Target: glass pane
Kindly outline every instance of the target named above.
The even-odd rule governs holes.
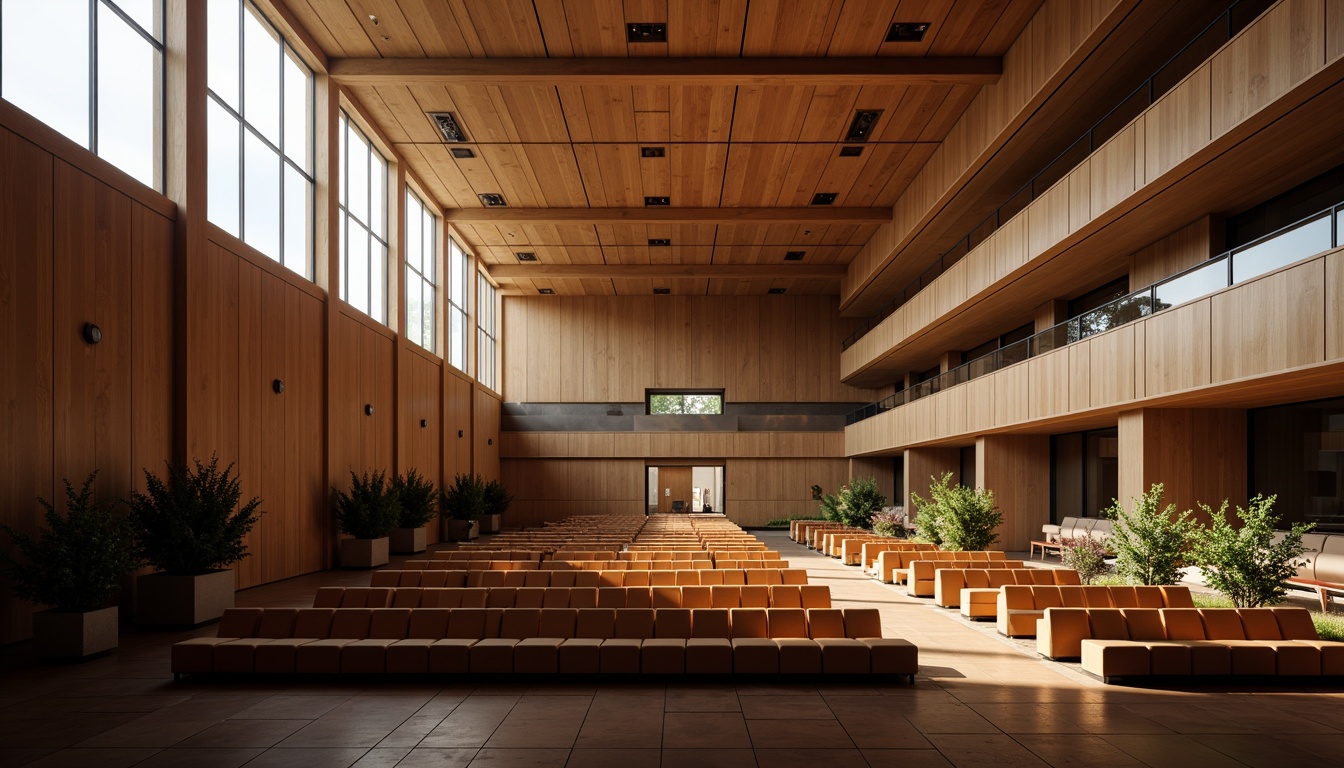
[[[465,330],[462,313],[456,309],[449,309],[449,363],[461,371],[466,371],[464,356],[466,347],[464,335]]]
[[[279,224],[281,212],[280,189],[280,158],[250,131],[244,131],[244,186],[243,239],[249,245],[277,260],[281,258]]]
[[[406,333],[408,338],[415,343],[423,345],[421,333],[422,325],[422,303],[420,297],[419,285],[420,281],[408,267],[406,277],[408,287],[407,294],[407,324]]]
[[[1111,329],[1133,321],[1151,313],[1150,292],[1145,290],[1107,303],[1096,309],[1082,315],[1078,318],[1081,325],[1081,333],[1084,337]]]
[[[1261,243],[1233,254],[1233,283],[1238,283],[1274,270],[1331,248],[1331,220],[1327,214],[1297,228],[1273,237]]]
[[[465,293],[465,256],[456,242],[450,240],[449,290],[450,301],[458,307],[464,309],[466,308]]]
[[[290,269],[306,277],[312,278],[310,266],[311,206],[312,186],[294,167],[285,164],[284,247],[284,264]]]
[[[423,345],[432,352],[436,350],[435,328],[436,318],[435,290],[433,285],[421,280],[422,291],[423,325]]]
[[[424,268],[422,274],[433,284],[437,285],[437,266],[438,256],[436,238],[436,228],[437,220],[426,211],[422,215],[423,219],[422,254]]]
[[[291,52],[286,51],[284,63],[284,142],[283,149],[287,157],[309,174],[312,170],[311,165],[312,117],[311,80],[308,69],[297,61]]]
[[[281,47],[278,39],[267,24],[260,20],[249,7],[243,21],[244,117],[251,125],[276,146],[280,145],[280,107]]]
[[[208,87],[227,104],[236,110],[240,107],[239,92],[239,40],[240,0],[209,0],[207,21],[208,37]]]
[[[351,224],[348,226],[347,243],[347,270],[348,280],[347,301],[354,307],[369,315],[368,238],[367,232],[357,225]]]
[[[348,185],[346,179],[346,169],[348,162],[348,144],[347,140],[348,132],[348,122],[342,112],[339,121],[339,147],[338,161],[340,166],[339,195],[339,206],[348,207]]]
[[[132,19],[146,31],[161,41],[162,37],[161,27],[159,21],[160,0],[113,0],[116,6]]]
[[[347,177],[347,211],[362,223],[367,224],[369,220],[368,215],[368,147],[352,126],[347,133],[346,165]]]
[[[0,71],[4,75],[0,85],[0,96],[14,104],[69,138],[86,147],[90,146],[89,6],[87,0],[47,0],[43,2],[16,2],[12,0],[0,4]]]
[[[386,289],[385,291],[387,255],[387,248],[375,240],[371,242],[372,256],[369,268],[370,282],[370,298],[371,304],[369,313],[371,317],[384,323],[388,322],[385,306]]]
[[[423,256],[422,252],[423,236],[421,229],[423,222],[422,213],[412,195],[408,193],[406,197],[406,221],[405,250],[407,266],[417,272],[423,272]]]
[[[100,4],[98,31],[98,154],[147,185],[156,188],[157,129],[158,107],[155,96],[157,88],[156,66],[159,53],[108,7]]]
[[[1153,309],[1157,311],[1205,296],[1228,286],[1226,259],[1218,259],[1203,266],[1155,287],[1155,301]]]
[[[387,165],[376,152],[370,151],[370,217],[369,222],[371,231],[380,239],[387,240],[387,230],[384,222],[387,202],[384,192],[387,173]]]
[[[239,181],[240,177],[239,140],[240,124],[212,98],[208,98],[208,218],[218,226],[235,236],[239,236]]]

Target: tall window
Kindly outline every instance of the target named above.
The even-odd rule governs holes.
[[[470,259],[467,254],[453,239],[449,238],[448,283],[447,297],[448,357],[450,364],[466,373],[467,368],[468,327],[467,314],[467,295],[470,273],[469,269]]]
[[[239,0],[208,0],[208,216],[212,222],[303,276],[312,278],[313,123],[313,75],[287,43],[250,3]]]
[[[495,288],[483,274],[478,274],[478,304],[477,308],[478,320],[478,363],[477,380],[486,387],[497,391],[496,355],[497,327],[497,293]]]
[[[0,95],[149,186],[162,190],[163,130],[163,5],[161,0],[10,0],[0,3]]]
[[[340,147],[341,169],[340,192],[340,238],[342,245],[341,274],[342,299],[379,322],[386,323],[386,274],[388,245],[386,217],[387,197],[387,163],[343,110],[340,119]]]
[[[437,220],[420,198],[408,188],[406,195],[406,257],[407,337],[431,352],[436,352],[437,280]]]
[[[651,415],[723,414],[723,390],[646,390],[646,412]]]

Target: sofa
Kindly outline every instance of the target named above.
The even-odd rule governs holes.
[[[705,608],[766,607],[831,608],[830,587],[823,585],[715,585],[710,586],[574,587],[495,587],[491,588],[411,587],[374,588],[322,587],[316,593],[312,607],[349,608],[460,608],[517,608],[588,608],[592,607],[631,608]]]
[[[936,576],[944,570],[956,571],[967,568],[982,569],[988,565],[988,561],[976,561],[960,560],[951,561],[920,559],[912,562],[906,572],[905,582],[907,594],[913,597],[936,597]],[[994,562],[995,568],[1014,569],[1021,569],[1025,567],[1024,562],[1019,560],[999,560]]]
[[[1344,534],[1307,533],[1303,537],[1303,544],[1306,548],[1303,558],[1304,564],[1299,568],[1298,573],[1287,581],[1287,585],[1292,588],[1314,591],[1319,599],[1322,612],[1328,612],[1331,595],[1344,594]],[[1281,534],[1275,537],[1277,542]]]
[[[1193,603],[1187,586],[1111,586],[1099,585],[1065,586],[1005,585],[999,591],[996,621],[998,631],[1009,637],[1036,637],[1040,620],[1048,609],[1057,607],[1136,608],[1193,608]]]
[[[1081,583],[1076,571],[1072,569],[1010,567],[1003,561],[994,563],[992,568],[983,564],[961,569],[942,568],[934,573],[934,600],[936,605],[947,608],[960,608],[962,614],[970,618],[994,618],[997,614],[998,594],[1003,586],[1016,584],[1050,586],[1077,585]]]
[[[1006,560],[1005,552],[999,551],[960,552],[937,550],[889,550],[880,552],[875,562],[874,577],[885,583],[904,583],[907,576],[910,565],[917,560],[934,560],[946,562],[964,561],[986,563]]]
[[[1058,524],[1047,524],[1042,527],[1043,541],[1055,543],[1065,538],[1078,538],[1084,536],[1091,536],[1104,540],[1108,538],[1113,531],[1113,522],[1107,518],[1081,517],[1066,517]]]
[[[646,586],[746,585],[807,584],[806,569],[770,568],[739,569],[552,571],[466,571],[432,569],[424,570],[378,570],[371,575],[371,587],[408,586],[431,587],[505,587],[595,586],[600,587]]]

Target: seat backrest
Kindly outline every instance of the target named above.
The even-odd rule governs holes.
[[[570,638],[574,636],[578,610],[573,608],[553,607],[546,607],[541,609],[537,636],[547,638]]]
[[[371,576],[370,582],[372,586],[398,586],[402,575],[408,571],[381,570],[374,572]],[[342,589],[335,587],[326,587],[318,589]],[[412,586],[419,583],[418,577],[413,584],[408,584]]]
[[[404,587],[437,588],[442,588],[447,584],[449,575],[465,575],[461,572],[441,570],[427,570],[418,572],[402,571],[403,578],[399,582],[399,586]],[[409,574],[414,574],[414,578],[408,579],[404,577]],[[376,582],[373,586],[379,586]]]
[[[692,622],[691,609],[670,607],[655,609],[654,628],[656,638],[666,638],[681,639],[690,638]]]
[[[300,609],[295,619],[295,624],[291,637],[323,639],[329,637],[330,627],[334,617],[335,609],[331,608],[314,608],[312,609]]]
[[[767,613],[768,634],[770,638],[808,638],[808,625],[806,612],[800,608],[768,608]]]
[[[336,610],[332,622],[329,637],[335,639],[360,639],[368,637],[369,627],[372,618],[373,608],[343,608]]]
[[[574,637],[579,638],[608,639],[614,637],[615,615],[615,610],[608,608],[589,608],[578,610]]]
[[[444,607],[478,608],[484,608],[488,599],[490,589],[483,587],[462,587],[464,588],[447,590],[458,594],[455,604]]]
[[[315,594],[312,608],[333,608],[340,607],[345,590],[343,587],[320,587]],[[377,572],[372,575],[377,576],[381,573],[388,573],[386,572]]]
[[[768,620],[765,608],[734,608],[729,610],[732,639],[749,638],[768,638]]]
[[[261,638],[286,638],[292,636],[298,609],[290,608],[269,608],[260,617],[254,636]]]
[[[548,571],[549,580],[548,585],[553,588],[558,587],[572,587],[576,585],[576,577],[578,572],[574,571]]]
[[[1160,614],[1158,609],[1126,607],[1120,610],[1123,617],[1128,631],[1129,639],[1137,641],[1159,641],[1167,639]]]
[[[656,586],[651,589],[652,597],[652,606],[654,609],[677,608],[682,607],[682,588],[674,586]]]
[[[1109,586],[1089,585],[1084,585],[1080,587],[1083,595],[1085,607],[1092,608],[1116,608],[1112,600],[1111,591]]]
[[[803,585],[799,587],[801,607],[805,609],[831,609],[831,600],[830,587],[826,585]]]
[[[419,587],[400,587],[395,589],[392,601],[392,607],[399,608],[415,608],[419,607],[423,599],[423,595],[424,589]]]
[[[598,586],[604,588],[624,586],[624,572],[615,570],[603,570],[597,572],[598,576]]]
[[[511,569],[503,571],[503,585],[507,587],[522,588],[526,586],[528,573],[520,570]]]
[[[1202,621],[1197,609],[1184,608],[1176,609],[1163,608],[1158,610],[1162,620],[1166,638],[1173,641],[1180,641],[1203,640],[1207,639]]]
[[[878,638],[883,636],[882,632],[880,614],[876,608],[848,608],[843,610],[843,614],[846,636],[853,638]]]
[[[650,586],[650,575],[648,570],[627,570],[625,573],[624,586],[629,587],[646,587]]]
[[[1167,606],[1164,600],[1161,587],[1144,585],[1138,585],[1133,588],[1136,607],[1145,608],[1188,607],[1193,606]]]
[[[710,586],[711,594],[712,608],[723,608],[727,609],[740,607],[741,589],[743,588],[739,586],[723,585]]]
[[[472,586],[490,587],[492,588],[505,586],[505,571],[484,570],[479,572],[480,575],[479,582]]]
[[[748,585],[740,588],[739,605],[744,608],[766,608],[770,607],[770,587],[762,585]]]
[[[1087,607],[1087,596],[1085,592],[1086,586],[1077,586],[1069,585],[1056,588],[1046,587],[1037,587],[1038,592],[1044,590],[1044,594],[1049,594],[1052,589],[1058,589],[1059,599],[1062,607]]]
[[[573,573],[574,582],[574,586],[579,587],[599,587],[601,574],[599,571],[579,571]]]
[[[1310,614],[1306,609],[1295,607],[1277,607],[1272,609],[1279,626],[1281,636],[1286,639],[1297,640],[1311,640],[1320,639]]]
[[[456,639],[479,639],[485,637],[486,617],[486,608],[459,608],[451,610],[445,637]]]
[[[802,608],[801,586],[793,585],[777,585],[769,587],[769,608]]]
[[[1237,611],[1242,623],[1244,633],[1249,640],[1284,640],[1272,608],[1242,608]]]
[[[649,572],[649,581],[650,585],[655,587],[662,586],[674,586],[676,583],[676,576],[679,571],[675,570],[655,570]]]
[[[964,588],[970,588],[974,589],[983,588],[988,588],[990,584],[990,571],[982,569],[968,569],[960,571],[961,586]],[[940,579],[950,578],[949,575],[939,572]]]
[[[816,639],[825,638],[841,638],[846,637],[844,615],[840,609],[812,609],[807,611],[810,638]]]
[[[1043,586],[1023,587],[1031,596],[1032,607],[1037,610],[1043,610],[1054,607],[1082,607],[1081,594],[1077,595],[1073,603],[1065,603],[1059,587]],[[1010,594],[1010,587],[1004,587],[1005,595]],[[1010,604],[1010,608],[1016,607]]]
[[[679,586],[695,586],[700,584],[700,576],[699,569],[687,569],[674,572],[675,578],[675,584]]]
[[[538,636],[541,608],[505,608],[500,621],[499,638],[525,639]]]
[[[1206,637],[1210,640],[1243,640],[1247,637],[1236,609],[1217,608],[1198,609],[1200,617],[1203,623]]]
[[[1159,587],[1166,607],[1173,608],[1193,608],[1194,604],[1188,587],[1181,585],[1170,585]]]
[[[692,609],[692,638],[731,638],[729,609],[707,608]]]
[[[1133,586],[1116,585],[1109,587],[1110,596],[1113,606],[1119,608],[1139,608],[1137,594]]]
[[[989,569],[970,571],[966,572],[981,574],[984,583],[976,588],[999,588],[1007,585],[1018,584],[1018,573],[1030,573],[1025,569],[1015,569],[989,568]],[[970,587],[969,582],[966,586]]]
[[[370,594],[374,588],[352,587],[344,589],[339,607],[346,608],[377,607],[382,607],[375,605],[369,605],[369,598]],[[388,589],[391,587],[381,587],[377,589]]]
[[[556,587],[552,586],[543,589],[541,608],[569,608],[571,587]]]
[[[681,589],[681,607],[689,609],[704,608],[709,608],[713,607],[712,598],[712,588],[707,586],[683,586]]]
[[[724,572],[719,570],[711,569],[709,570],[701,570],[697,571],[699,575],[699,584],[705,586],[724,585]]]
[[[752,568],[745,570],[748,585],[771,585],[782,584],[782,577],[779,569],[771,568]]]
[[[804,585],[808,584],[807,570],[803,569],[783,568],[780,570],[781,582],[786,585]]]
[[[367,638],[386,639],[405,639],[412,610],[408,608],[374,608],[372,612]]]
[[[625,590],[626,601],[624,607],[636,609],[648,609],[653,607],[651,589],[648,587],[626,587]]]
[[[651,608],[628,608],[615,611],[614,637],[624,639],[646,639],[654,637],[655,611]]]
[[[406,638],[423,639],[436,639],[445,637],[451,610],[444,608],[420,608],[411,612],[406,632]]]
[[[728,569],[721,569],[724,584],[742,586],[747,584],[745,570],[738,568],[730,568]]]
[[[569,600],[568,607],[575,608],[590,608],[597,607],[598,594],[599,590],[595,587],[572,587],[567,589]]]
[[[486,607],[491,608],[510,608],[515,607],[517,594],[519,588],[515,587],[501,587],[490,587],[487,598]]]
[[[514,607],[521,608],[539,608],[543,606],[545,589],[540,587],[524,587],[519,588],[515,596]]]
[[[1125,619],[1121,609],[1111,608],[1089,608],[1088,613],[1088,619],[1091,630],[1091,637],[1098,639],[1123,640],[1130,639]]]
[[[531,588],[546,587],[550,585],[550,571],[535,571],[533,572],[525,572],[523,586]]]

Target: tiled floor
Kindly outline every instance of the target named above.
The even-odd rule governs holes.
[[[1103,686],[1068,667],[1035,658],[1028,645],[1005,641],[983,625],[973,625],[792,543],[781,533],[760,534],[816,583],[830,584],[836,606],[873,605],[882,609],[884,631],[920,645],[922,671],[915,685],[709,681],[663,684],[602,680],[546,682],[275,680],[173,682],[168,671],[168,644],[191,633],[125,631],[120,650],[102,659],[75,665],[33,665],[27,644],[0,649],[0,766],[248,768],[393,768],[472,766],[671,767],[968,766],[1276,766],[1337,761],[1344,752],[1344,688],[1189,688],[1167,691]],[[240,605],[304,605],[319,584],[367,584],[368,573],[331,572],[239,593]]]

